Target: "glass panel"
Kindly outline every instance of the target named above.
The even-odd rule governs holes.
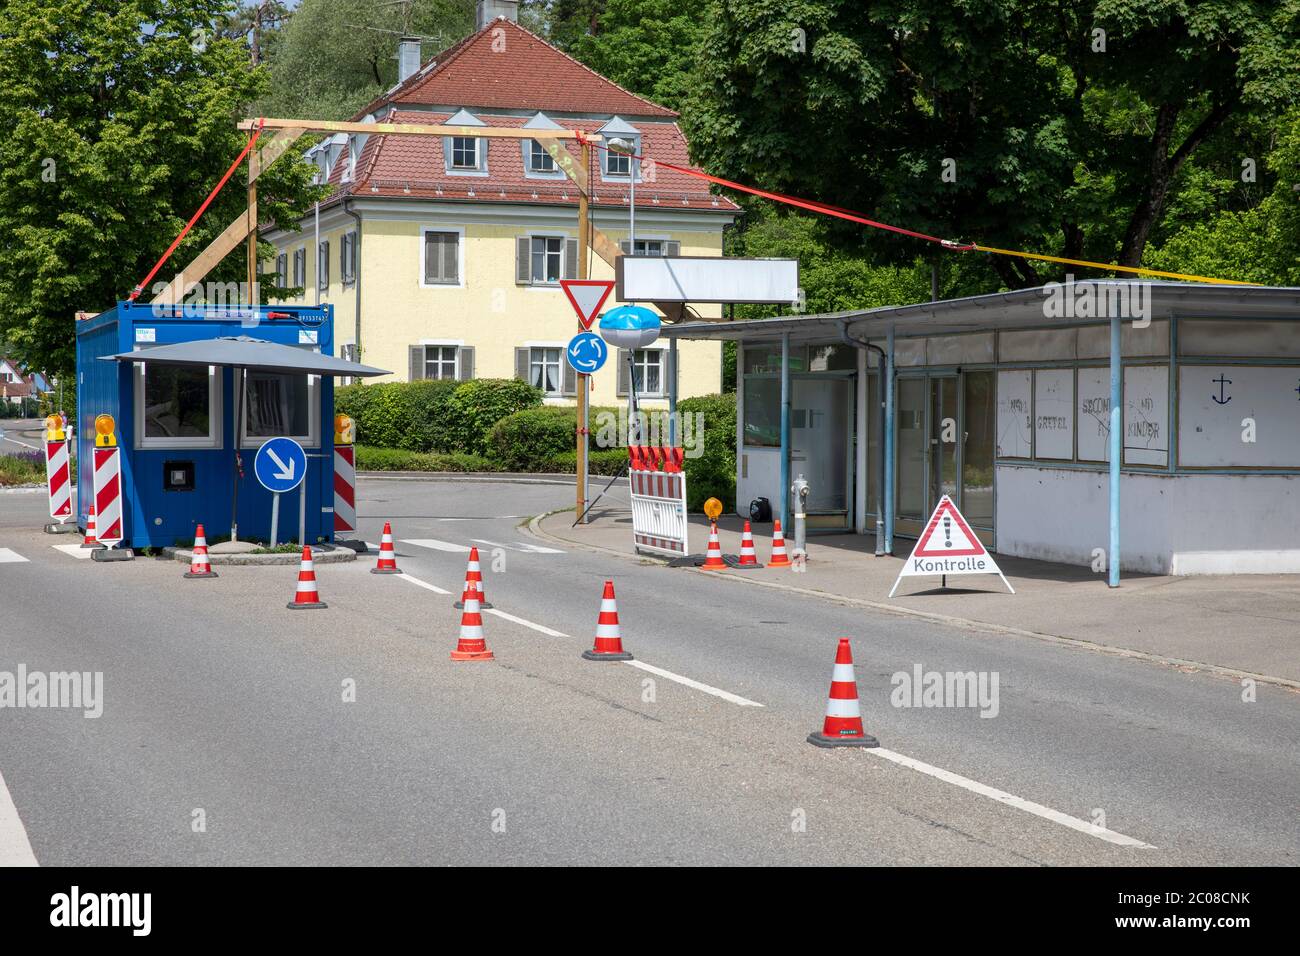
[[[994,338],[992,333],[982,333],[934,337],[927,340],[927,364],[934,366],[962,365],[992,363],[994,359]]]
[[[977,527],[988,529],[993,527],[994,502],[993,493],[996,409],[995,394],[995,374],[992,370],[964,373],[964,437],[962,468],[962,496],[960,507],[968,522]]]
[[[854,371],[856,367],[856,349],[840,344],[810,346],[808,350],[809,358],[808,363],[809,371],[817,372],[822,371]]]
[[[928,512],[923,515],[926,493],[925,478],[927,441],[925,427],[926,380],[922,378],[899,378],[897,382],[897,412],[896,510],[899,517],[928,518]]]
[[[1165,320],[1153,321],[1143,329],[1130,322],[1123,322],[1121,330],[1121,347],[1123,356],[1163,356],[1168,354],[1168,324]],[[1109,325],[1078,328],[1078,358],[1083,359],[1105,359],[1109,357]]]
[[[999,333],[999,360],[1003,362],[1018,361],[1068,361],[1076,358],[1076,329],[1049,329],[1045,330],[1008,331]]]
[[[209,371],[205,368],[156,366],[146,366],[144,390],[144,433],[146,438],[209,438]]]
[[[880,406],[881,399],[880,378],[879,374],[871,373],[868,377],[867,393],[868,397],[867,416],[867,511],[873,514],[878,514],[880,510],[880,470],[882,450],[881,429],[882,416]]]
[[[779,346],[775,347],[755,345],[745,345],[744,352],[743,372],[747,374],[764,373],[779,373],[781,368],[781,350]]]
[[[843,379],[803,379],[792,381],[791,444],[790,450],[792,479],[803,473],[809,484],[808,509],[810,513],[847,512],[847,469],[849,446],[850,383]]]
[[[1260,357],[1270,358],[1283,357],[1300,357],[1300,336],[1296,335],[1295,321],[1244,321],[1198,320],[1180,319],[1179,334],[1179,352],[1185,355]]]
[[[957,492],[956,469],[957,429],[957,381],[955,377],[937,377],[931,379],[931,412],[930,445],[932,454],[930,471],[931,479],[931,491],[927,511],[936,507],[941,496],[947,495],[955,499]]]
[[[780,380],[765,378],[745,378],[744,383],[744,418],[743,433],[745,445],[759,447],[780,447]]]
[[[246,433],[249,438],[265,438],[283,436],[307,436],[310,428],[309,406],[310,392],[307,375],[258,372],[248,372],[247,418]]]

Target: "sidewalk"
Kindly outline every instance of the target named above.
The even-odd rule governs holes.
[[[939,578],[904,578],[894,599],[886,598],[913,543],[910,539],[896,539],[897,557],[874,557],[874,536],[820,535],[809,537],[807,571],[795,574],[788,568],[714,572],[683,571],[731,577],[750,584],[791,588],[853,603],[942,620],[950,624],[1080,642],[1115,653],[1153,658],[1180,666],[1198,665],[1265,678],[1300,689],[1300,577],[1289,575],[1248,575],[1201,577],[1124,575],[1120,589],[1109,590],[1103,577],[1086,568],[994,555],[1017,593],[1010,595],[995,574],[949,578],[949,590],[941,590]],[[573,512],[558,512],[533,524],[537,531],[563,542],[633,556],[631,514],[623,503],[602,503],[593,510],[591,524],[573,529]],[[739,551],[741,519],[725,515],[719,525],[723,553],[733,555]],[[702,555],[708,536],[707,518],[692,515],[690,534],[691,553]],[[760,562],[770,554],[771,525],[753,529]]]

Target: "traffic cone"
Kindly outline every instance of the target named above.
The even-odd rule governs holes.
[[[475,583],[468,583],[464,597],[464,605],[457,648],[450,653],[451,659],[457,661],[494,660],[494,655],[487,647],[484,639],[477,587]]]
[[[626,661],[633,660],[633,656],[623,650],[613,582],[608,580],[605,582],[596,631],[596,635],[593,649],[582,652],[582,658],[594,661]]]
[[[742,568],[759,568],[763,567],[757,560],[750,522],[747,519],[744,523],[738,565]]]
[[[706,569],[725,569],[727,566],[723,559],[719,541],[716,522],[711,522],[710,534],[704,563],[700,566]]]
[[[768,567],[790,567],[792,563],[786,553],[785,542],[779,517],[774,522],[774,526],[771,557],[768,563]]]
[[[375,567],[370,570],[372,574],[392,574],[401,573],[396,564],[391,527],[390,522],[385,521],[381,540],[379,556]]]
[[[301,560],[296,593],[293,601],[287,604],[288,609],[311,609],[328,607],[320,599],[317,591],[312,552],[310,546],[304,545]]]
[[[465,605],[465,596],[469,594],[471,582],[476,586],[477,598],[480,609],[490,609],[494,606],[486,600],[485,591],[479,561],[479,555],[476,547],[471,547],[467,568],[464,591],[461,600],[455,602],[453,606],[457,609],[463,609]]]
[[[807,738],[808,742],[820,747],[879,747],[878,740],[864,732],[849,640],[840,638],[833,670],[823,731],[811,733]]]
[[[214,578],[218,576],[212,569],[209,560],[205,533],[203,525],[199,523],[196,530],[196,536],[192,551],[190,570],[183,576],[187,578]]]
[[[97,532],[96,523],[96,509],[93,499],[88,506],[87,524],[85,536],[81,548],[86,549],[99,548],[104,546],[99,544],[96,536]]]

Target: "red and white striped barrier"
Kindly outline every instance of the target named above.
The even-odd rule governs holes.
[[[335,444],[333,457],[334,467],[334,530],[336,535],[355,533],[357,523],[355,501],[356,472],[355,467],[355,446]]]
[[[841,638],[838,645],[823,728],[820,733],[814,732],[807,737],[808,742],[820,747],[839,747],[843,746],[878,747],[879,743],[876,738],[865,733],[862,722],[850,644],[848,638]]]
[[[71,517],[73,509],[71,495],[72,487],[68,444],[60,430],[56,439],[46,438],[46,459],[47,483],[50,516],[62,524]]]
[[[96,535],[98,543],[108,548],[112,548],[124,539],[122,509],[123,511],[120,457],[120,447],[97,447],[93,449],[93,489],[96,518]]]
[[[682,470],[684,449],[649,446],[629,446],[629,479],[632,507],[634,542],[636,550],[678,557],[688,554],[688,526],[686,516],[686,477]]]

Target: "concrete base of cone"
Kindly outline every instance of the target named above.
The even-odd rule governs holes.
[[[582,652],[581,656],[586,660],[597,661],[629,661],[634,659],[632,654],[625,652],[601,653],[590,649]]]
[[[838,737],[829,737],[819,732],[808,734],[807,741],[816,746],[825,748],[844,747],[859,747],[870,748],[879,747],[879,741],[874,737],[869,735]]]
[[[82,545],[80,546],[82,550],[93,549],[102,549],[106,547],[102,544],[94,543],[88,543],[83,541]]]
[[[198,573],[190,571],[185,573],[183,577],[188,579],[201,578],[215,578],[219,576],[213,571]]]
[[[91,555],[92,560],[103,562],[132,561],[135,557],[132,549],[126,548],[108,548],[104,546],[96,546]]]
[[[52,523],[44,525],[44,532],[48,534],[60,534],[77,532],[80,530],[75,523],[70,521],[66,523]]]
[[[403,573],[397,568],[379,568],[378,567],[370,569],[370,573],[375,574],[398,574]]]
[[[481,600],[479,605],[481,609],[485,610],[487,609],[491,609],[495,606],[489,602]],[[458,600],[454,602],[453,607],[459,610],[463,610],[464,606],[463,600]]]
[[[300,603],[290,602],[286,605],[288,609],[322,609],[327,607],[327,603],[319,602],[308,602]]]
[[[489,650],[478,652],[470,652],[453,650],[450,654],[451,660],[460,661],[471,661],[494,660],[494,654]]]

